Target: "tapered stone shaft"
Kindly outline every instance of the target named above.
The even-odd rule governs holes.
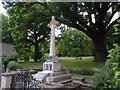
[[[50,47],[50,52],[49,56],[56,56],[55,51],[55,25],[53,25],[55,24],[51,25],[50,29],[51,27],[51,34]]]
[[[54,19],[56,18],[53,16],[52,17],[50,24],[48,24],[48,27],[52,28],[51,29],[51,33],[50,46],[50,52],[49,56],[56,56],[55,51],[55,25],[60,23]]]

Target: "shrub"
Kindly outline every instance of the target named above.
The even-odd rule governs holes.
[[[112,70],[113,66],[108,65],[111,63],[107,62],[107,65],[99,72],[95,73],[95,75],[93,77],[93,86],[97,89],[101,89],[102,90],[110,88],[114,88],[115,83],[114,74],[116,72]]]
[[[114,44],[115,48],[114,48],[109,51],[109,55],[110,59],[106,61],[105,66],[100,72],[95,74],[93,78],[93,86],[96,88],[102,89],[103,90],[103,89],[114,88],[120,89],[120,72],[119,74],[120,70],[120,46],[116,44]]]
[[[116,83],[116,88],[119,88],[120,90],[120,71],[118,71],[115,73],[115,78],[116,82],[115,85]]]
[[[10,61],[7,66],[7,69],[10,70],[17,70],[19,66],[19,64],[15,61]]]
[[[7,66],[10,61],[17,61],[17,54],[12,54],[8,55],[2,55],[1,57],[2,65],[6,66],[5,67],[5,72],[7,67]]]

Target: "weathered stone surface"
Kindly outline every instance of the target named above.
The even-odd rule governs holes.
[[[65,74],[65,72],[63,71],[56,71],[58,72],[54,72],[50,73],[51,78],[52,77],[55,76],[59,76]]]
[[[73,80],[78,80],[82,82],[83,82],[87,79],[84,77],[72,77]]]
[[[11,83],[12,79],[12,75],[19,74],[16,72],[11,72],[9,73],[2,73],[1,76],[2,76],[1,79],[1,89],[7,88],[11,88],[11,85],[12,81]]]
[[[54,72],[62,70],[61,69],[61,64],[57,62],[53,62],[52,72],[53,71]]]
[[[59,75],[61,76],[48,77],[46,79],[47,82],[57,82],[64,81],[70,79],[71,79],[71,75]]]
[[[81,85],[77,83],[69,82],[71,83],[62,84],[58,83],[54,83],[44,84],[42,85],[41,90],[80,90]]]
[[[88,86],[90,89],[91,90],[92,86],[92,81],[90,80],[86,80],[86,78],[84,77],[72,77],[74,83],[77,83],[81,84],[84,88],[85,86],[85,90]],[[84,90],[84,89],[83,88],[83,90]]]

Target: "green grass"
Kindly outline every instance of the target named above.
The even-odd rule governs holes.
[[[22,69],[40,69],[41,71],[42,65],[37,65],[35,66],[25,67]]]
[[[104,65],[103,63],[94,63],[93,60],[95,58],[91,57],[82,57],[82,59],[76,59],[73,57],[61,57],[63,58],[59,58],[59,62],[61,63],[62,67],[67,67],[65,68],[71,69],[75,68],[80,69],[93,70],[91,69],[95,68],[101,69]],[[25,66],[34,65],[32,66],[23,68],[26,69],[34,68],[38,68],[42,67],[42,62],[43,63],[46,61],[36,62],[33,60],[28,61],[30,62],[24,62],[23,60],[19,60],[18,62],[20,65],[21,66]],[[37,65],[40,64],[41,64],[41,65]]]
[[[19,66],[28,66],[30,67],[28,67],[22,68],[24,69],[28,69],[35,68],[33,69],[41,67],[42,65],[45,61],[37,62],[35,62],[32,58],[30,61],[26,62],[23,60],[18,60]],[[40,64],[41,64],[41,65],[37,65]],[[34,65],[32,66],[29,65]]]
[[[66,60],[69,59],[67,60],[72,59],[76,59],[73,57],[60,57],[59,60]]]
[[[67,67],[65,68],[71,69],[75,68],[80,69],[93,70],[91,69],[96,68],[101,69],[104,65],[104,63],[94,63],[93,60],[95,58],[91,57],[82,57],[82,59],[77,59],[77,60],[74,58],[68,58],[70,59],[66,58],[60,58],[59,60],[62,66],[63,67]]]

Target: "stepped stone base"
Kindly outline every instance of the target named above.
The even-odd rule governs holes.
[[[55,72],[49,73],[51,77],[55,76],[59,76],[65,74],[65,72],[63,71],[58,71],[60,72]]]
[[[36,80],[39,80],[41,83],[59,83],[62,84],[62,83],[72,82],[72,78],[71,78],[71,75],[68,74],[65,74],[65,72],[64,71],[59,71],[59,72],[52,72],[52,71],[50,72],[50,71],[42,71],[42,72],[38,72],[40,76],[42,76],[42,78],[40,78],[39,77],[38,78],[34,76],[34,78],[36,78]],[[43,74],[44,76],[42,76]],[[37,75],[38,76],[38,75]]]
[[[48,56],[45,63],[43,63],[43,71],[38,73],[33,77],[36,78],[36,79],[41,81],[41,83],[55,83],[53,82],[59,83],[63,83],[72,82],[71,75],[65,75],[65,72],[61,71],[61,65],[58,61],[58,57],[56,56]]]
[[[62,83],[64,80],[64,84],[66,80],[66,82],[71,81],[72,81],[71,76],[72,75],[60,75],[58,76],[48,77],[46,78],[46,82],[50,83],[51,82],[57,82]]]
[[[80,89],[81,85],[77,83],[70,82],[65,84],[55,83],[51,83],[47,84],[47,83],[41,85],[41,90],[82,90]]]

